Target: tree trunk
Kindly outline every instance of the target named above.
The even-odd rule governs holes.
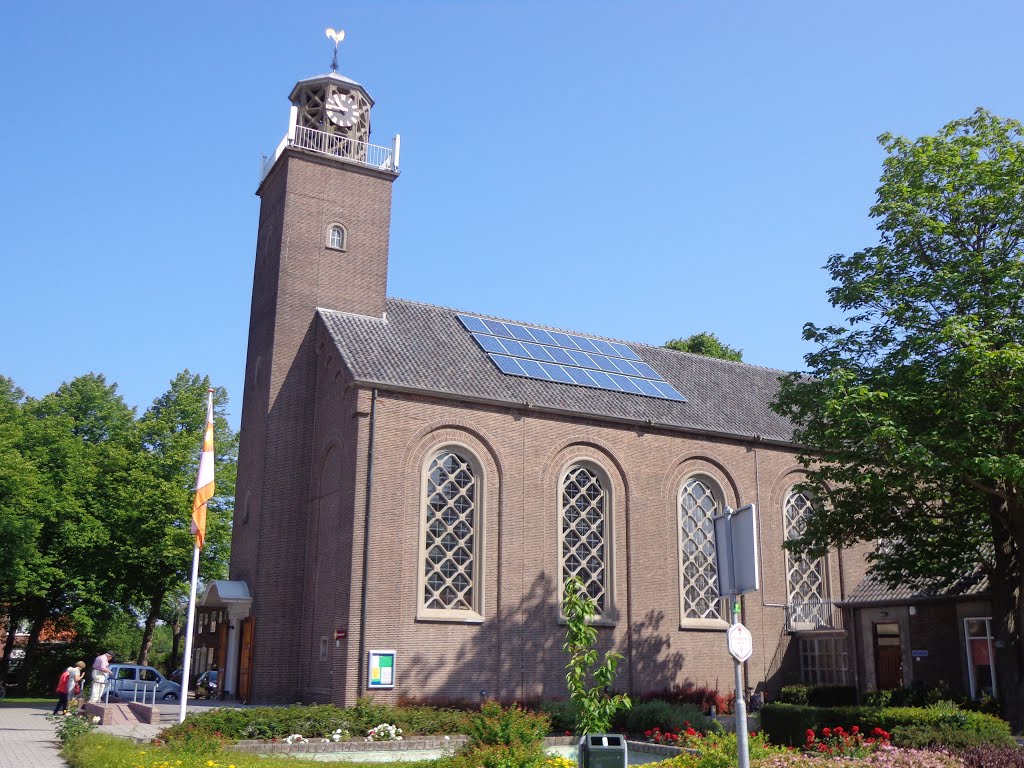
[[[10,667],[10,661],[16,638],[16,632],[19,620],[12,611],[8,616],[8,622],[7,635],[3,651],[2,661],[0,661],[0,683],[6,682]]]
[[[183,631],[179,616],[176,612],[172,626],[172,640],[171,665],[175,670],[179,666],[183,666],[180,656],[180,645]]]
[[[152,647],[156,623],[159,617],[163,602],[163,592],[153,597],[144,628],[139,656],[138,657],[137,663],[141,665],[149,665],[148,661],[149,653]]]
[[[34,655],[44,623],[47,617],[47,611],[45,605],[39,605],[34,612],[29,636],[25,651],[25,660],[19,671],[18,680],[20,695],[25,695],[27,691],[28,676],[34,659]]]
[[[1024,652],[1021,629],[1024,624],[1024,563],[1022,563],[1020,542],[1024,542],[1024,510],[993,496],[990,509],[995,551],[995,572],[989,574],[989,589],[992,596],[997,689],[1004,716],[1009,722],[1014,733],[1021,733],[1024,728]]]

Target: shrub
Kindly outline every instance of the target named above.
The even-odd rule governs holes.
[[[971,743],[1014,744],[1007,723],[990,715],[962,710],[950,705],[921,708],[892,708],[858,707],[825,708],[782,704],[769,704],[762,711],[762,727],[774,743],[801,746],[808,729],[817,731],[824,727],[834,727],[838,725],[849,728],[855,725],[865,732],[880,728],[892,734],[892,744],[902,747],[901,737],[906,728],[928,728],[938,731],[938,736],[929,743],[938,744],[953,729],[977,736],[960,736],[961,739],[972,739]],[[922,739],[922,732],[912,730],[907,736],[914,744]]]
[[[812,706],[825,707],[857,706],[857,690],[855,686],[843,686],[839,685],[829,686],[812,686],[808,693],[808,704]]]
[[[471,750],[477,747],[497,745],[511,747],[542,750],[543,740],[549,730],[550,723],[546,715],[527,711],[514,704],[505,710],[497,702],[489,701],[483,704],[479,714],[471,719],[467,733],[468,739],[465,749]]]
[[[779,701],[781,703],[799,705],[807,705],[809,702],[809,694],[812,686],[804,684],[793,684],[791,685],[783,686],[780,692]]]
[[[559,701],[547,700],[539,703],[534,709],[539,712],[548,716],[550,723],[550,733],[558,735],[574,732],[576,720],[576,714],[575,705],[570,701]]]
[[[983,745],[985,746],[976,746],[960,750],[954,753],[963,763],[966,768],[1024,768],[1024,750],[1019,747]]]
[[[55,715],[46,715],[47,720],[54,724],[57,737],[64,744],[91,732],[97,725],[90,717]]]
[[[738,762],[738,748],[736,735],[732,733],[716,733],[688,742],[699,750],[699,755],[686,752],[655,764],[655,768],[734,768]],[[787,751],[783,748],[771,746],[762,734],[751,734],[748,739],[748,750],[752,763],[783,755]],[[759,767],[763,762],[756,762]]]
[[[619,713],[614,722],[615,730],[637,735],[656,728],[664,731],[681,730],[689,726],[701,732],[717,730],[718,724],[703,715],[700,709],[692,703],[678,704],[655,699],[636,702],[630,711]]]
[[[855,686],[811,686],[803,684],[785,685],[781,690],[779,700],[782,703],[823,707],[853,706],[857,705],[857,690]]]
[[[543,738],[548,733],[550,722],[545,714],[526,711],[515,704],[504,710],[497,702],[489,701],[483,704],[479,713],[472,717],[467,730],[468,740],[453,756],[440,758],[436,764],[439,768],[539,768],[546,758],[543,746]]]
[[[704,715],[709,715],[713,705],[717,714],[729,714],[733,712],[735,697],[734,693],[723,695],[714,688],[689,684],[648,695],[645,699],[656,699],[678,704],[694,704]]]

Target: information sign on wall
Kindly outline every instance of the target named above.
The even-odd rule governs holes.
[[[395,684],[395,650],[370,650],[368,656],[368,688],[393,688]]]

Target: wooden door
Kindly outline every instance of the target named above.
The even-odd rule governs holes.
[[[247,703],[251,696],[251,667],[253,651],[254,627],[254,618],[250,617],[242,620],[241,645],[239,660],[238,691],[238,700],[243,703]]]
[[[902,649],[899,624],[894,622],[874,624],[874,640],[876,688],[880,690],[884,690],[903,687],[902,654]]]

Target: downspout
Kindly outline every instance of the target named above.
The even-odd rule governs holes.
[[[368,587],[371,521],[372,489],[374,462],[374,452],[376,409],[378,391],[375,387],[372,391],[369,427],[366,488],[365,497],[363,563],[360,617],[359,644],[359,657],[357,661],[357,697],[361,694],[365,687],[364,675],[365,671],[366,641],[366,625],[368,602]]]

